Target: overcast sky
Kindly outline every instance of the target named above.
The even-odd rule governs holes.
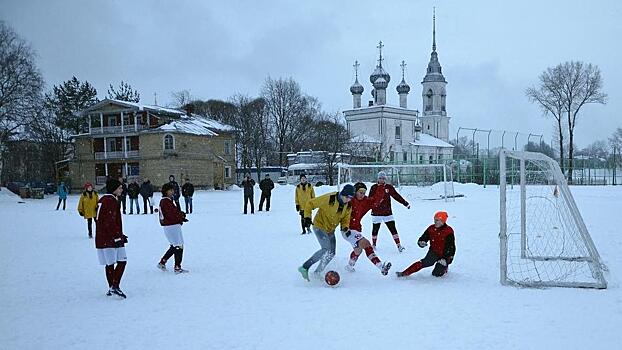
[[[226,98],[237,93],[257,96],[266,77],[291,77],[298,81],[305,93],[318,97],[326,111],[334,112],[352,108],[352,100],[349,88],[354,79],[353,61],[360,61],[360,81],[365,88],[363,101],[371,99],[369,77],[376,63],[378,40],[384,41],[384,66],[392,77],[387,93],[388,104],[399,104],[395,88],[401,79],[400,60],[407,61],[406,81],[412,86],[408,106],[421,110],[421,82],[430,57],[432,34],[432,8],[436,5],[437,49],[447,82],[447,110],[451,117],[449,135],[455,135],[458,127],[503,129],[544,135],[545,141],[550,142],[553,122],[543,118],[540,109],[528,101],[524,94],[525,88],[536,83],[538,75],[548,67],[570,60],[579,60],[599,65],[604,79],[604,90],[609,96],[607,105],[589,105],[583,108],[578,126],[576,143],[582,147],[598,139],[607,139],[616,127],[622,127],[622,0],[565,1],[467,1],[459,0],[417,1],[120,1],[60,0],[56,1],[0,0],[0,17],[31,43],[38,55],[37,61],[49,88],[73,77],[91,82],[97,89],[100,98],[104,98],[109,83],[128,82],[140,91],[142,103],[153,103],[156,92],[159,105],[172,103],[171,92],[187,89],[195,99]],[[490,143],[500,144],[501,133],[494,133]]]

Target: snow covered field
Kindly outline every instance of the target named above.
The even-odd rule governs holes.
[[[98,264],[93,240],[87,239],[86,222],[76,213],[78,195],[69,196],[67,211],[55,211],[56,197],[20,202],[5,189],[0,190],[0,257],[3,267],[0,271],[0,349],[13,349],[447,349],[559,349],[616,348],[622,341],[622,293],[620,287],[622,236],[622,187],[572,187],[572,191],[595,243],[608,268],[608,290],[562,289],[529,290],[499,285],[498,194],[497,186],[456,185],[455,191],[466,195],[452,203],[422,200],[436,195],[428,189],[402,188],[402,192],[413,207],[409,210],[394,202],[393,207],[405,252],[398,253],[385,226],[380,230],[378,256],[393,263],[392,271],[385,277],[362,255],[354,273],[344,271],[351,246],[339,236],[337,240],[337,255],[330,266],[341,274],[342,282],[334,289],[320,281],[304,282],[296,270],[319,246],[313,235],[300,236],[299,217],[295,211],[293,186],[276,186],[271,211],[242,216],[242,191],[199,191],[195,196],[195,212],[184,227],[185,245],[184,267],[192,272],[182,275],[159,271],[155,266],[168,245],[155,215],[124,215],[124,232],[129,236],[127,269],[120,286],[129,298],[121,301],[104,295],[107,289],[103,267]],[[430,268],[402,281],[393,274],[423,256],[426,251],[416,246],[416,240],[432,219],[434,211],[445,208],[450,214],[448,222],[456,230],[457,253],[448,275],[440,279],[430,276]],[[369,215],[363,221],[365,235],[370,238],[371,222]],[[317,188],[318,195],[330,191],[330,187]]]

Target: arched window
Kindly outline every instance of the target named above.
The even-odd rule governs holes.
[[[164,150],[174,150],[175,148],[175,141],[173,135],[167,134],[164,137]]]
[[[430,111],[432,110],[433,102],[433,93],[431,89],[429,89],[426,94],[426,104],[425,109],[426,111]]]
[[[446,93],[444,89],[441,92],[441,109],[442,111],[446,111]]]

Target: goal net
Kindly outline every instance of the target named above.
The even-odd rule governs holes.
[[[571,287],[606,288],[607,284],[603,276],[604,266],[574,200],[564,177],[556,161],[540,153],[500,150],[500,250],[501,284],[527,287]]]
[[[384,171],[387,175],[386,181],[397,187],[406,186],[440,186],[439,191],[439,197],[433,199],[445,199],[445,201],[454,201],[454,192],[451,168],[444,164],[424,164],[378,165],[358,165],[340,164],[338,170],[338,187],[341,188],[342,184],[347,183],[353,184],[357,182],[374,183],[377,181],[377,176],[380,171]]]

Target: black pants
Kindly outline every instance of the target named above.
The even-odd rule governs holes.
[[[67,209],[66,208],[66,198],[59,198],[59,199],[56,209],[57,211],[59,208],[62,200],[63,206],[63,210]]]
[[[87,218],[87,224],[89,237],[93,236],[92,235],[92,228],[93,218]]]
[[[143,195],[143,202],[144,214],[147,214],[147,207],[149,203],[150,213],[153,214],[153,204],[152,206],[150,197],[144,197]]]
[[[430,248],[425,257],[419,261],[422,263],[422,268],[430,267],[434,265],[434,268],[431,274],[436,277],[440,277],[444,275],[447,271],[447,267],[437,262],[441,259],[438,255],[436,255]],[[445,262],[449,263],[448,261]]]
[[[244,214],[247,214],[247,206],[250,201],[251,213],[252,214],[254,214],[254,201],[253,194],[247,195],[246,193],[244,196]]]
[[[262,211],[264,200],[266,201],[266,211],[269,211],[270,209],[270,203],[271,193],[266,193],[262,192],[260,199],[259,207],[259,211]]]
[[[300,210],[299,213],[301,219],[300,219],[302,230],[302,234],[309,233],[311,232],[310,228],[306,230],[305,228],[304,215],[304,210]]]
[[[127,213],[126,212],[126,196],[119,196],[118,198],[119,202],[121,205],[123,214]]]

